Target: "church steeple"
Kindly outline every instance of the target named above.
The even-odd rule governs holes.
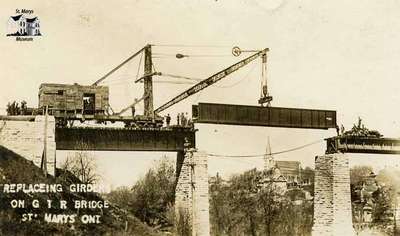
[[[275,165],[274,157],[272,155],[272,151],[271,149],[269,136],[268,136],[266,149],[266,153],[264,157],[264,170],[267,171],[271,170]]]

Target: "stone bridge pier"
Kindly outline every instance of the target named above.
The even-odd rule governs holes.
[[[179,171],[177,167],[177,173],[179,173],[176,189],[175,202],[176,223],[178,231],[185,225],[191,228],[191,234],[194,236],[210,236],[209,207],[208,176],[208,157],[206,153],[197,151],[194,149],[189,149],[184,153],[178,153],[177,166],[181,166]]]
[[[315,157],[315,176],[314,199],[314,216],[312,232],[312,236],[317,236],[322,235],[327,236],[334,235],[342,236],[356,235],[352,225],[351,193],[350,190],[350,175],[349,160],[347,155],[340,153],[323,155]]]

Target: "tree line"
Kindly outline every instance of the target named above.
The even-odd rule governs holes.
[[[260,184],[260,182],[265,176],[265,172],[254,169],[232,177],[225,181],[220,177],[216,176],[214,181],[210,184],[210,217],[213,235],[250,235],[254,236],[259,235],[310,235],[311,233],[313,214],[313,202],[305,200],[305,192],[300,188],[296,188],[284,191],[273,182],[269,182]]]
[[[312,200],[305,200],[305,192],[298,187],[285,192],[273,183],[261,183],[266,173],[253,169],[225,180],[218,176],[210,178],[209,188],[210,200],[210,219],[212,235],[311,235],[313,208]],[[107,197],[111,202],[131,213],[148,225],[165,232],[171,232],[178,235],[190,235],[190,230],[182,229],[187,226],[178,225],[185,222],[180,219],[175,219],[174,209],[175,187],[176,182],[175,169],[173,163],[166,159],[162,159],[131,187],[120,187],[110,192]]]

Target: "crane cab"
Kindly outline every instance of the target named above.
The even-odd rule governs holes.
[[[49,114],[54,115],[56,118],[61,117],[75,117],[81,115],[95,115],[104,114],[109,106],[109,88],[106,86],[87,86],[76,84],[61,84],[45,83],[40,85],[39,92],[39,110],[42,110],[48,106]]]
[[[76,119],[77,120],[83,122],[89,120],[94,120],[99,123],[104,123],[108,121],[113,122],[123,122],[127,128],[160,128],[163,124],[163,118],[158,116],[150,117],[141,115],[129,116],[122,116],[122,114],[109,114],[109,90],[108,86],[101,86],[95,85],[87,86],[76,84],[55,84],[45,83],[40,85],[39,92],[39,100],[38,113],[43,115],[47,106],[48,108],[48,113],[54,116],[58,127],[66,127],[69,121],[70,127]]]

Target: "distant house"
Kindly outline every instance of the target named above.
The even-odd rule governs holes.
[[[275,161],[275,164],[277,168],[279,168],[282,174],[286,179],[289,184],[295,183],[298,184],[299,182],[300,175],[301,171],[301,163],[298,161]]]
[[[18,36],[25,35],[27,34],[26,29],[26,18],[21,14],[22,15],[12,16],[8,19],[8,24],[7,22],[8,27],[7,32],[7,36]]]
[[[264,172],[265,176],[264,177],[260,182],[261,182],[261,186],[269,186],[271,185],[276,188],[279,192],[283,194],[284,193],[287,191],[287,182],[286,178],[282,175],[280,169],[276,167],[273,167],[268,170],[265,170]]]
[[[38,18],[37,17],[31,18],[27,18],[22,14],[16,16],[12,16],[8,19],[8,23],[7,36],[39,36],[41,35],[40,28],[40,22]]]
[[[29,19],[26,19],[27,25],[26,31],[29,36],[39,36],[41,35],[40,30],[40,22],[38,18],[36,17]]]

